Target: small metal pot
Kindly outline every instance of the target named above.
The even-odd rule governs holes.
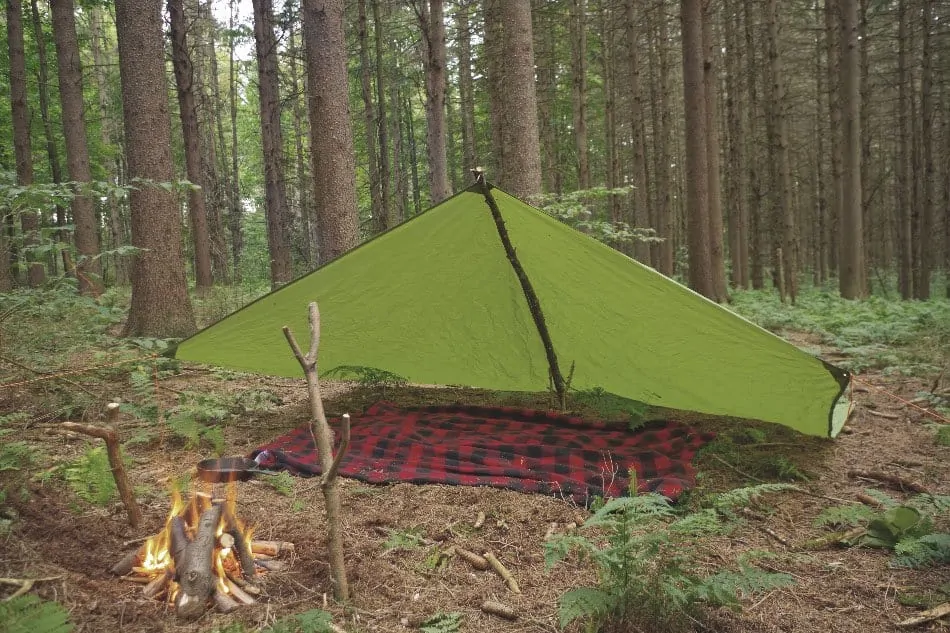
[[[213,458],[200,461],[197,466],[197,476],[199,480],[210,483],[226,483],[236,481],[245,481],[258,474],[269,475],[274,475],[274,472],[261,469],[255,460],[239,456],[231,457]]]

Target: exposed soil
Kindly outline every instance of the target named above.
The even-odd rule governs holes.
[[[354,600],[348,610],[330,601],[322,499],[312,480],[294,478],[289,497],[257,479],[241,484],[238,509],[260,538],[293,541],[296,545],[289,570],[264,576],[261,602],[226,616],[211,611],[196,624],[181,625],[167,604],[142,597],[141,586],[109,575],[108,569],[134,546],[126,542],[158,531],[169,508],[168,482],[185,474],[208,453],[186,450],[170,437],[129,447],[130,473],[138,490],[146,525],[135,531],[128,527],[122,506],[98,508],[78,500],[59,478],[40,477],[44,470],[82,454],[89,439],[56,432],[39,402],[36,384],[0,393],[0,411],[27,410],[37,414],[15,435],[40,447],[42,456],[24,483],[27,493],[8,497],[5,511],[13,517],[11,532],[0,537],[0,577],[57,579],[40,582],[32,591],[67,607],[78,631],[210,631],[239,621],[250,629],[314,607],[326,608],[347,631],[414,632],[425,619],[438,612],[463,612],[462,631],[556,631],[558,596],[567,589],[595,581],[592,569],[575,559],[546,571],[543,558],[544,537],[553,522],[560,532],[589,513],[560,499],[487,488],[408,485],[373,486],[342,479],[347,565]],[[818,512],[837,503],[824,497],[784,492],[757,509],[766,520],[751,519],[737,531],[714,541],[703,565],[711,570],[734,561],[741,552],[766,549],[778,555],[761,565],[794,575],[797,584],[745,601],[742,613],[711,613],[706,630],[802,633],[888,631],[920,609],[901,605],[898,594],[933,589],[950,582],[950,566],[921,570],[891,569],[885,551],[834,548],[806,551],[798,546],[827,532],[811,525]],[[790,433],[771,433],[768,447],[752,443],[704,453],[698,460],[702,476],[693,502],[703,493],[752,483],[767,476],[767,466],[781,455],[810,478],[801,486],[815,494],[850,501],[865,488],[886,489],[879,483],[848,477],[849,469],[880,470],[915,479],[936,494],[950,494],[950,474],[945,467],[950,448],[936,446],[920,412],[879,389],[908,400],[930,385],[911,379],[864,375],[855,396],[856,411],[845,433],[834,441],[813,440]],[[184,389],[270,390],[283,400],[274,412],[242,420],[226,428],[228,453],[241,454],[307,419],[304,382],[243,376],[223,383],[198,369],[161,381],[167,396]],[[524,593],[513,596],[495,573],[475,571],[458,558],[435,568],[432,553],[454,544],[475,551],[491,550],[513,571]],[[331,382],[324,385],[330,413],[353,409],[379,396]],[[413,388],[388,392],[385,397],[400,402],[472,400],[472,392]],[[416,529],[437,545],[386,551],[378,526],[400,530]],[[510,623],[478,609],[486,598],[512,605],[521,616]],[[691,423],[722,430],[737,427],[735,422],[690,418]],[[21,485],[22,473],[0,471],[0,485]],[[122,434],[132,436],[139,424],[123,417]],[[488,516],[482,529],[471,526],[480,510]],[[946,629],[946,622],[926,625],[917,630]],[[898,415],[897,420],[871,415],[871,410]],[[764,526],[787,541],[787,546],[765,533]],[[7,595],[14,588],[0,585]]]

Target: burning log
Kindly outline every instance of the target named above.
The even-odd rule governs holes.
[[[167,569],[149,582],[143,589],[143,595],[147,598],[151,599],[158,598],[167,588],[174,575],[170,569]]]
[[[243,575],[249,581],[253,581],[256,577],[256,569],[253,554],[244,536],[243,531],[235,515],[229,509],[225,509],[225,522],[228,534],[232,535],[234,542],[234,551],[240,564]]]
[[[220,588],[216,588],[213,598],[218,611],[224,614],[230,613],[239,608],[241,605],[227,594],[223,592]]]
[[[186,620],[194,620],[205,612],[207,600],[214,594],[216,580],[213,567],[213,562],[217,528],[221,518],[222,508],[221,504],[214,504],[202,513],[195,539],[185,547],[180,559],[175,559],[175,567],[179,570],[178,579],[180,590],[176,599],[176,611],[179,617]]]

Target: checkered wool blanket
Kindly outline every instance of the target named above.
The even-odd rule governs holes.
[[[674,500],[695,482],[695,470],[690,462],[697,450],[712,439],[713,434],[701,433],[676,422],[660,422],[632,432],[620,425],[527,409],[466,406],[400,407],[388,402],[378,402],[361,415],[351,417],[351,443],[338,469],[341,475],[370,483],[400,482],[498,487],[561,496],[585,506],[594,495],[613,496],[625,494],[629,485],[628,469],[635,468],[639,492],[654,491]],[[308,476],[320,474],[319,458],[308,425],[293,430],[254,451],[252,455],[265,469],[286,470],[293,474]],[[338,428],[339,420],[331,420],[331,425]]]

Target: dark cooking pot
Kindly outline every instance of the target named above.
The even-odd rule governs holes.
[[[206,459],[199,462],[197,468],[197,477],[202,481],[212,483],[225,483],[235,481],[245,481],[258,474],[269,475],[274,475],[278,473],[261,469],[255,460],[239,456],[227,457]]]

